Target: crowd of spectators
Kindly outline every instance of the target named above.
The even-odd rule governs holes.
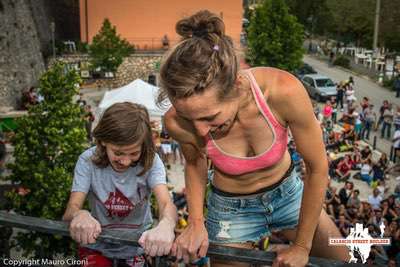
[[[321,107],[314,102],[314,112],[320,123],[327,152],[327,157],[329,165],[330,184],[326,192],[324,208],[336,224],[344,238],[350,234],[350,230],[358,224],[362,224],[373,238],[391,238],[391,246],[373,246],[367,263],[383,266],[399,266],[400,262],[400,180],[393,175],[393,169],[398,167],[397,161],[400,150],[400,106],[393,113],[393,105],[385,100],[377,112],[366,96],[358,104],[354,94],[354,81],[350,79],[346,82],[342,82],[337,85],[337,97],[332,97]],[[393,141],[395,150],[392,160],[388,158],[387,153],[375,152],[378,156],[373,157],[374,151],[366,141],[370,139],[372,131],[376,131],[379,136]],[[293,147],[290,151],[295,162],[302,162]],[[390,180],[398,182],[394,190],[387,185]],[[360,185],[367,183],[369,192],[365,192],[365,186]],[[360,193],[364,193],[364,197],[360,198]],[[394,135],[391,127],[395,128]],[[295,146],[291,143],[288,148]],[[356,188],[355,183],[361,187]]]

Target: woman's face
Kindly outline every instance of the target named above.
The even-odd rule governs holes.
[[[211,87],[207,89],[201,94],[197,94],[184,99],[178,99],[172,102],[176,110],[177,115],[192,122],[199,136],[205,136],[210,133],[218,135],[222,135],[228,132],[232,126],[238,112],[239,106],[239,97],[223,101],[219,100],[216,88]]]

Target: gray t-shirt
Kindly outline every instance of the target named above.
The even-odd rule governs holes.
[[[151,227],[153,221],[150,206],[150,201],[149,197],[152,189],[159,184],[166,184],[166,175],[164,165],[156,153],[151,169],[141,176],[136,176],[144,168],[140,166],[131,167],[123,173],[116,172],[110,165],[105,168],[99,168],[93,163],[91,159],[95,151],[96,147],[92,147],[81,154],[75,168],[72,192],[82,192],[87,193],[91,215],[98,220],[103,229],[119,229],[128,235],[131,233],[140,233]],[[99,241],[94,244],[86,245],[85,247],[99,251],[106,257],[123,259],[132,258],[133,256],[143,254],[143,249],[125,245],[120,246]]]

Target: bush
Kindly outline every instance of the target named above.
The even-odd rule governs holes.
[[[393,91],[394,89],[394,83],[395,79],[393,78],[390,79],[386,77],[384,77],[383,82],[383,86],[387,88],[388,88]]]
[[[333,64],[339,66],[349,69],[350,69],[350,59],[348,57],[341,55],[340,55],[334,60]]]
[[[77,94],[80,81],[79,75],[74,70],[68,70],[62,63],[56,63],[52,68],[41,76],[39,86],[39,94],[45,99],[35,105],[29,105],[28,110],[29,115],[19,118],[15,136],[12,141],[14,152],[15,163],[9,166],[13,173],[9,178],[14,184],[18,184],[24,193],[13,191],[7,194],[13,209],[18,214],[55,220],[60,220],[64,212],[72,184],[73,173],[76,161],[81,153],[87,148],[86,133],[83,112],[73,99]],[[23,249],[25,256],[33,254],[34,258],[52,259],[57,254],[71,255],[75,252],[74,245],[69,238],[48,234],[42,234],[35,232],[19,232],[17,236],[18,247]]]

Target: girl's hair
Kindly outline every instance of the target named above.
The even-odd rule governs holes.
[[[172,100],[186,98],[196,94],[202,94],[207,87],[214,86],[218,91],[219,100],[233,95],[238,71],[238,62],[232,40],[229,36],[225,35],[225,27],[224,23],[220,17],[206,10],[202,10],[191,16],[178,21],[176,25],[176,31],[183,39],[167,54],[163,60],[160,71],[160,77],[161,89],[158,98],[158,104],[161,105],[168,98]]]
[[[97,147],[92,160],[95,165],[101,168],[107,167],[110,163],[109,159],[107,155],[105,146],[102,145],[102,142],[108,143],[119,146],[123,146],[135,144],[142,142],[141,153],[139,160],[139,164],[144,168],[138,175],[140,176],[149,170],[152,166],[155,154],[155,149],[152,139],[149,115],[147,110],[143,105],[125,102],[123,103],[117,103],[107,108],[93,132],[93,137],[95,138]]]

